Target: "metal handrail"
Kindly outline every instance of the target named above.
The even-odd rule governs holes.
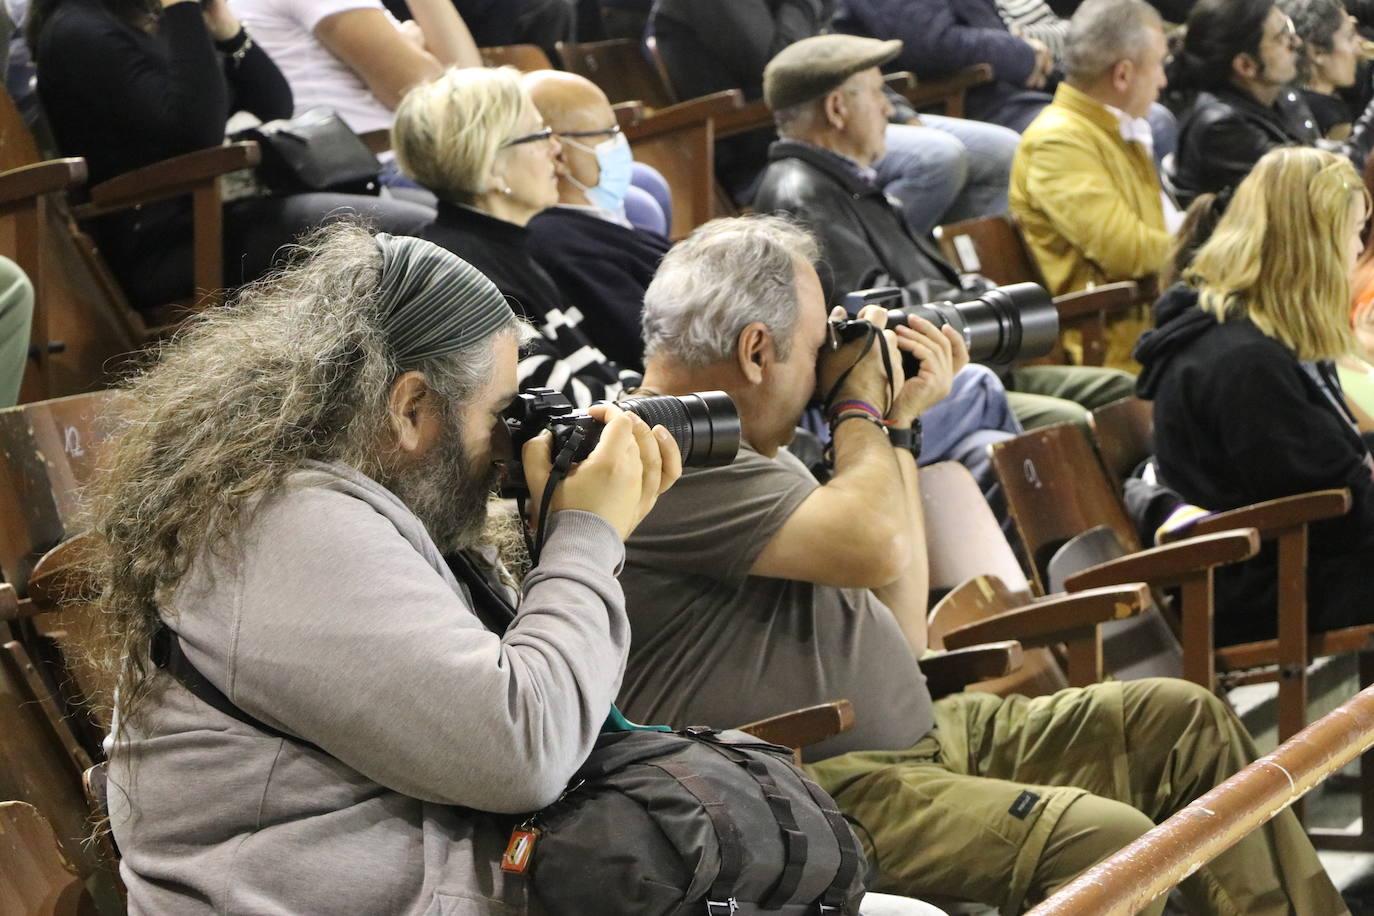
[[[1271,753],[1232,776],[1117,853],[1087,871],[1029,912],[1026,916],[1128,916],[1139,911],[1255,829],[1295,802],[1318,783],[1374,745],[1374,687],[1369,687],[1306,728]]]

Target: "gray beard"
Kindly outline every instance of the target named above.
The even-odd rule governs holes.
[[[441,552],[446,555],[474,546],[481,542],[487,519],[488,501],[497,480],[497,468],[491,464],[481,467],[474,466],[464,447],[461,427],[457,424],[447,424],[433,455],[426,460],[394,476],[387,485],[420,520]]]

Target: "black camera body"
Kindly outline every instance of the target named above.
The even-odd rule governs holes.
[[[740,442],[740,420],[732,399],[723,391],[708,391],[679,396],[652,396],[628,399],[617,404],[621,409],[640,415],[650,426],[663,425],[678,443],[684,467],[704,467],[730,464],[736,457]],[[553,433],[552,453],[556,458],[567,446],[572,445],[572,463],[587,459],[599,440],[602,424],[584,410],[575,408],[565,396],[553,389],[535,388],[520,393],[503,414],[517,458],[511,463],[502,495],[509,497],[522,495],[527,491],[519,456],[523,444],[547,429]]]
[[[888,309],[887,329],[906,324],[909,315],[918,315],[932,322],[936,327],[951,326],[963,336],[971,361],[1001,364],[1045,355],[1053,349],[1059,334],[1058,312],[1049,294],[1036,283],[1019,283],[990,289],[977,298],[962,302],[908,303],[906,290],[894,287],[870,289],[847,293],[844,304],[850,315],[855,315],[866,305],[896,302],[901,306]],[[836,345],[859,339],[870,332],[868,323],[852,318],[831,320],[831,336]],[[908,357],[904,364],[908,377],[919,372],[919,362]]]

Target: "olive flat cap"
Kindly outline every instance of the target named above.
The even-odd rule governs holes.
[[[767,104],[774,111],[787,108],[819,98],[832,91],[855,73],[889,62],[899,54],[903,46],[900,40],[882,40],[842,34],[828,34],[809,37],[786,47],[769,62],[764,71],[764,97]]]

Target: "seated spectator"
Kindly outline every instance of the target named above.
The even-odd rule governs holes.
[[[807,749],[810,772],[835,798],[869,852],[877,890],[971,900],[1017,914],[1254,759],[1254,743],[1226,704],[1206,688],[1165,679],[1105,683],[1032,699],[968,692],[932,701],[917,660],[926,646],[926,538],[919,495],[918,440],[905,433],[945,391],[966,354],[958,337],[918,320],[877,340],[921,358],[920,374],[907,380],[896,358],[891,382],[874,340],[828,349],[824,302],[807,235],[775,220],[736,220],[703,226],[667,254],[648,292],[644,316],[647,387],[662,394],[724,388],[739,406],[745,447],[731,466],[688,470],[633,532],[622,577],[633,638],[619,701],[629,717],[657,722],[745,721],[843,695],[855,705],[855,728]],[[1182,886],[1198,914],[1347,913],[1296,818],[1286,811],[1194,873]],[[834,478],[821,486],[784,447],[808,399],[833,391],[834,417]],[[1142,911],[1158,915],[1163,899]]]
[[[1314,115],[1319,134],[1326,139],[1339,142],[1349,138],[1354,117],[1346,101],[1338,92],[1354,86],[1363,48],[1356,22],[1339,0],[1282,0],[1280,7],[1293,21],[1295,30],[1302,42],[1297,59],[1297,84],[1302,98]]]
[[[403,25],[387,11],[380,0],[229,0],[233,12],[244,21],[268,55],[279,65],[294,94],[296,112],[321,106],[333,109],[358,134],[390,128],[394,111],[407,90],[416,84],[435,79],[449,66],[476,67],[483,65],[477,46],[451,0],[404,0],[413,18]],[[403,184],[389,155],[382,157],[387,168],[383,175],[384,184]]]
[[[404,172],[438,197],[437,217],[417,234],[463,257],[490,278],[524,318],[533,322],[541,334],[533,348],[527,350],[518,367],[521,388],[550,387],[563,391],[574,404],[585,406],[599,400],[614,398],[621,389],[621,370],[586,338],[579,309],[571,308],[557,285],[534,259],[530,250],[528,222],[559,201],[557,162],[561,146],[521,86],[519,73],[512,68],[451,69],[438,79],[411,90],[397,112],[392,141]],[[638,374],[626,370],[626,378],[637,380]]]
[[[31,326],[34,304],[34,290],[28,278],[15,262],[0,255],[0,407],[10,407],[18,402],[22,380],[28,364]]]
[[[1088,0],[1075,14],[1067,40],[1066,77],[1056,90],[1054,102],[1026,129],[1013,166],[1012,210],[1053,294],[1062,294],[1110,282],[1149,277],[1162,270],[1172,234],[1183,218],[1162,189],[1151,158],[1152,139],[1145,116],[1164,82],[1163,64],[1168,51],[1157,12],[1141,0]]]
[[[1189,16],[1185,41],[1169,70],[1170,95],[1180,120],[1178,150],[1172,180],[1184,205],[1203,192],[1229,195],[1263,154],[1281,145],[1325,145],[1313,114],[1296,90],[1287,86],[1296,78],[1300,40],[1291,21],[1273,0],[1199,0]],[[1374,110],[1371,106],[1360,117],[1347,142],[1328,144],[1361,168],[1374,137]]]
[[[427,913],[454,906],[484,913],[529,906],[528,882],[507,882],[497,865],[510,833],[509,815],[552,803],[588,755],[618,688],[629,636],[616,575],[624,538],[678,473],[678,456],[669,436],[612,407],[595,408],[607,425],[596,451],[568,475],[548,507],[551,531],[521,596],[503,582],[484,535],[489,492],[510,454],[501,412],[515,393],[517,349],[523,328],[495,287],[472,267],[430,243],[334,225],[307,244],[308,257],[245,295],[238,309],[203,320],[133,384],[97,487],[95,563],[106,625],[92,656],[119,684],[110,746],[110,817],[133,912],[193,914],[243,909],[286,913]],[[535,500],[550,469],[547,440],[534,440],[522,452]]]
[[[39,94],[62,155],[85,157],[91,185],[170,157],[222,144],[228,115],[241,108],[264,120],[291,116],[292,94],[280,72],[220,0],[166,0],[151,7],[112,0],[41,0],[31,10],[27,29],[40,72]],[[381,229],[402,232],[418,228],[432,211],[406,202],[360,195],[330,193],[240,199],[224,205],[225,285],[232,287],[251,280],[269,268],[276,249],[331,214],[345,209],[368,219]],[[131,302],[138,307],[157,307],[193,295],[192,223],[189,199],[178,198],[99,218],[88,227]]]
[[[900,201],[909,222],[918,232],[928,232],[939,224],[1006,212],[1009,169],[1018,138],[1013,130],[977,121],[926,114],[918,115],[902,97],[888,90],[893,109],[886,131],[886,154],[875,163],[878,184]],[[831,0],[809,0],[780,4],[759,0],[659,0],[652,15],[656,41],[679,98],[687,99],[729,89],[740,89],[749,102],[763,96],[763,72],[767,62],[790,43],[828,31],[833,12]],[[717,173],[733,195],[745,202],[750,198],[776,133],[770,127],[717,142]]]
[[[561,152],[557,183],[558,203],[534,216],[528,224],[530,251],[568,303],[583,315],[582,329],[595,345],[621,366],[636,368],[642,366],[642,344],[639,319],[644,292],[670,242],[662,235],[634,227],[626,216],[625,202],[634,163],[607,97],[595,84],[576,74],[554,71],[540,71],[526,75],[521,81],[542,118],[559,140]]]
[[[998,13],[1009,31],[1016,36],[1038,40],[1047,47],[1057,66],[1062,66],[1065,40],[1068,30],[1068,19],[1056,14],[1052,7],[1044,0],[996,0]]]
[[[1344,158],[1318,149],[1286,148],[1267,153],[1241,185],[1210,238],[1196,252],[1181,284],[1169,289],[1156,306],[1156,330],[1143,337],[1136,355],[1145,368],[1140,380],[1141,396],[1154,400],[1154,439],[1162,481],[1191,503],[1216,512],[1317,489],[1350,488],[1354,506],[1347,516],[1311,526],[1308,581],[1309,621],[1313,629],[1326,630],[1374,621],[1374,484],[1370,454],[1343,402],[1331,360],[1355,349],[1350,322],[1350,273],[1360,248],[1359,235],[1368,213],[1368,195],[1359,176]],[[1218,643],[1233,643],[1272,638],[1276,629],[1276,561],[1272,543],[1252,562],[1216,571]]]
[[[965,107],[969,117],[1000,124],[1021,133],[1051,98],[1047,91],[1054,79],[1054,59],[1048,47],[1037,39],[1017,36],[1008,31],[993,0],[846,0],[845,9],[835,20],[839,30],[873,37],[902,39],[904,50],[894,61],[895,67],[913,71],[920,77],[940,77],[976,64],[990,63],[995,74],[992,83],[969,90]]]
[[[911,229],[871,178],[871,165],[883,152],[885,103],[879,66],[899,52],[900,42],[882,42],[844,34],[808,38],[787,48],[771,61],[765,74],[765,94],[783,138],[770,149],[770,165],[763,178],[755,205],[760,212],[783,212],[805,224],[814,233],[830,271],[829,303],[838,305],[847,292],[877,286],[900,286],[919,301],[972,299],[991,286],[991,282],[975,274],[961,276],[943,258],[930,238]],[[1120,370],[1046,366],[1018,368],[1002,374],[1017,416],[1027,425],[1086,421],[1086,411],[1131,394],[1134,379]],[[991,485],[991,471],[982,480]]]

